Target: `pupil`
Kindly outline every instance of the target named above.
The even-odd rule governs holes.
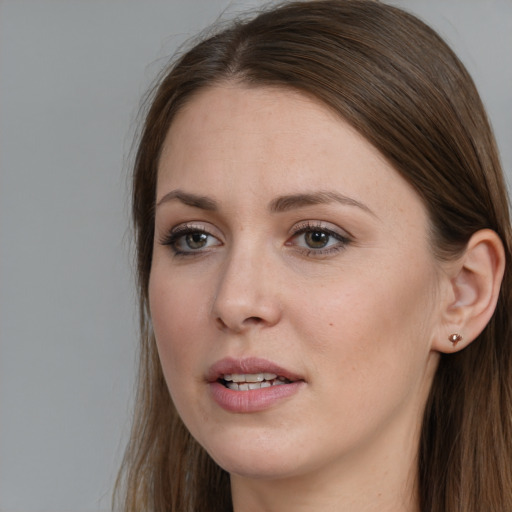
[[[329,236],[325,233],[321,231],[313,231],[306,234],[306,241],[307,245],[313,248],[322,248],[326,246],[328,242]]]
[[[197,232],[199,233],[192,233],[187,235],[186,237],[186,241],[188,246],[193,249],[201,248],[205,246],[207,241],[207,235],[204,233]]]

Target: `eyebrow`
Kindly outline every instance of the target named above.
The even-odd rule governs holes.
[[[209,211],[215,211],[219,209],[216,201],[208,197],[185,192],[178,189],[179,190],[174,190],[166,194],[157,202],[156,207],[158,207],[163,204],[175,200],[179,201],[186,205],[197,208]]]
[[[359,208],[370,214],[375,215],[369,207],[362,203],[354,199],[333,191],[319,191],[311,193],[301,193],[283,196],[277,198],[272,201],[269,208],[271,212],[279,213],[312,205],[325,204],[336,202],[346,206],[354,206]]]
[[[310,193],[302,193],[280,196],[271,201],[269,205],[269,211],[273,213],[280,213],[313,205],[326,204],[336,202],[346,206],[352,206],[357,207],[374,216],[376,216],[369,207],[362,203],[354,199],[333,191],[318,191]],[[169,202],[177,200],[189,206],[208,211],[218,211],[218,203],[213,199],[209,197],[186,192],[182,190],[178,189],[165,194],[157,203],[156,207]]]

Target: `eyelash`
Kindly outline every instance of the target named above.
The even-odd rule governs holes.
[[[343,235],[328,228],[320,222],[308,222],[310,221],[295,226],[291,235],[285,245],[290,246],[294,245],[289,241],[307,233],[322,233],[338,241],[335,245],[315,249],[311,248],[294,246],[307,257],[318,257],[336,253],[346,248],[352,241],[351,236]],[[185,251],[178,248],[179,241],[188,235],[205,235],[217,239],[214,236],[202,227],[187,224],[178,226],[165,235],[160,240],[160,244],[165,245],[170,247],[174,255],[178,257],[192,257],[197,256],[205,252],[205,249],[192,249]],[[219,242],[215,246],[223,244]]]
[[[201,234],[213,237],[211,234],[202,227],[187,224],[185,225],[181,225],[171,230],[168,234],[164,235],[160,241],[161,245],[171,246],[170,247],[175,256],[186,257],[196,256],[203,251],[199,250],[195,251],[192,249],[189,251],[180,250],[177,245],[180,240],[188,235]]]
[[[343,235],[327,227],[319,222],[312,222],[308,221],[295,227],[290,240],[298,237],[303,234],[316,232],[325,234],[339,242],[335,245],[316,249],[303,247],[299,248],[304,252],[305,256],[319,257],[337,253],[345,249],[352,241],[351,237],[348,235]],[[291,245],[288,241],[285,245]]]

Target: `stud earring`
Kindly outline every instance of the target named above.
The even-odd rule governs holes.
[[[460,342],[463,338],[460,334],[456,333],[452,333],[448,338],[448,340],[454,345],[452,346],[456,346],[458,342]]]

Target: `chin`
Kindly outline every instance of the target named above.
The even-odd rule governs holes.
[[[225,458],[214,460],[219,466],[230,474],[249,479],[264,480],[274,480],[285,479],[294,476],[297,471],[297,467],[288,467],[288,465],[276,460],[254,461],[256,460],[242,460],[238,457],[229,456]]]
[[[296,447],[294,449],[290,446],[284,448],[283,443],[263,443],[246,443],[241,444],[231,442],[224,446],[214,445],[204,447],[212,458],[222,469],[233,475],[255,479],[281,479],[291,477],[297,474],[303,465],[298,457],[299,453]]]

